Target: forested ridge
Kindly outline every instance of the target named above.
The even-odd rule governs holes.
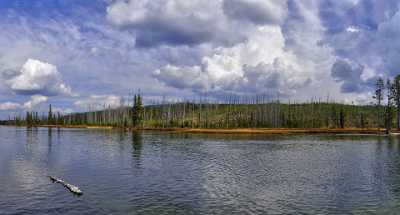
[[[25,126],[57,125],[61,126],[66,125],[110,126],[128,128],[388,128],[398,128],[400,124],[400,78],[396,76],[394,80],[383,81],[380,77],[376,82],[376,87],[373,98],[375,102],[367,105],[343,104],[331,101],[313,100],[304,103],[282,102],[278,99],[270,100],[263,96],[251,96],[245,97],[233,96],[229,97],[223,102],[214,102],[207,99],[201,99],[197,101],[171,102],[162,102],[144,105],[142,95],[138,94],[133,97],[133,105],[114,108],[104,108],[100,110],[63,115],[53,112],[50,104],[48,113],[40,115],[36,112],[26,112],[26,116],[15,116],[9,120],[0,122],[3,124]]]

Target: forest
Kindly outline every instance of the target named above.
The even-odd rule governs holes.
[[[260,95],[250,96],[230,96],[223,101],[217,102],[206,99],[201,99],[196,101],[162,102],[144,105],[142,95],[138,94],[133,96],[131,106],[122,105],[117,108],[104,108],[100,110],[69,114],[63,115],[59,113],[54,113],[50,104],[48,113],[39,115],[38,112],[26,112],[25,116],[13,116],[8,120],[0,122],[1,124],[32,127],[49,125],[62,126],[75,126],[79,125],[96,126],[106,126],[141,129],[146,128],[222,128],[226,129],[237,128],[353,128],[384,128],[388,131],[393,128],[400,129],[400,75],[391,80],[389,79],[385,81],[381,78],[377,79],[373,99],[373,103],[365,105],[343,104],[331,101],[313,100],[301,103],[291,102],[282,102],[278,99],[272,100],[265,96]]]

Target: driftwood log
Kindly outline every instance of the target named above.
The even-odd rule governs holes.
[[[83,193],[79,188],[79,187],[69,184],[62,180],[58,178],[50,176],[48,176],[53,183],[57,183],[61,184],[71,192],[77,195],[82,195]]]

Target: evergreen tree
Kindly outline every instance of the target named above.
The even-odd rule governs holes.
[[[381,115],[382,103],[384,96],[384,88],[385,90],[384,82],[382,78],[378,78],[375,87],[376,87],[374,96],[373,97],[376,101],[375,106],[376,104],[377,110],[377,119],[378,127],[380,127],[382,126]]]
[[[134,96],[134,103],[132,111],[132,123],[134,127],[140,126],[143,120],[143,107],[142,100],[140,94]]]
[[[50,103],[49,107],[48,116],[48,120],[47,120],[49,125],[52,125],[54,120],[53,119],[52,106]]]

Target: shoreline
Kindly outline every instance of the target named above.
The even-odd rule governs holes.
[[[268,134],[275,135],[298,134],[373,134],[380,135],[385,134],[385,129],[371,128],[362,129],[358,128],[330,129],[332,128],[308,128],[304,129],[300,128],[234,128],[230,129],[216,128],[210,128],[206,129],[202,128],[142,128],[138,129],[130,128],[122,128],[110,126],[100,126],[78,125],[74,126],[72,125],[68,126],[50,125],[35,126],[38,127],[46,128],[65,129],[107,129],[105,130],[122,129],[128,131],[156,131],[163,132],[186,133],[193,133],[216,134]],[[399,130],[392,130],[391,135],[398,135]],[[25,125],[20,127],[26,127]]]

